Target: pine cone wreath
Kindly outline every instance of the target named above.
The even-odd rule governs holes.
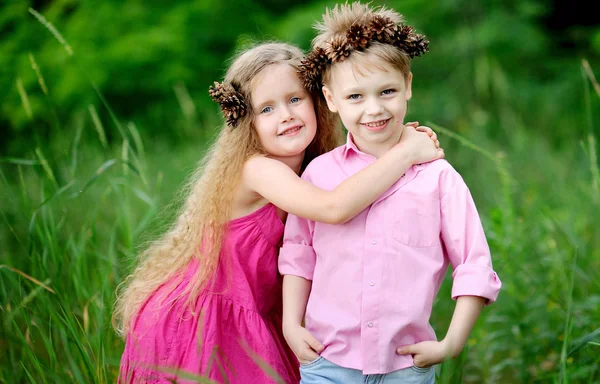
[[[369,24],[369,28],[372,32],[373,38],[382,43],[392,43],[393,40],[396,33],[397,27],[395,23],[390,19],[385,17],[379,16],[375,16]]]
[[[326,47],[325,52],[328,58],[333,62],[343,61],[350,54],[353,49],[353,46],[349,44],[345,36],[335,36]]]
[[[300,64],[299,73],[305,87],[310,91],[315,91],[320,89],[322,73],[326,67],[328,62],[328,58],[324,49],[319,47],[311,52]]]
[[[365,49],[369,44],[369,42],[372,37],[372,32],[366,25],[360,24],[356,24],[351,26],[347,33],[346,37],[348,43],[356,49]]]
[[[429,50],[428,46],[429,42],[424,35],[416,34],[412,26],[405,26],[403,25],[398,28],[394,37],[394,45],[401,49],[411,58],[418,56],[425,53]]]
[[[429,52],[429,42],[424,35],[418,34],[415,37],[414,47],[414,51],[412,53],[411,58],[413,58],[422,54]]]

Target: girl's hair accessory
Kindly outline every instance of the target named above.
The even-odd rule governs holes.
[[[235,89],[232,85],[224,82],[222,83],[214,82],[214,85],[209,88],[209,94],[212,99],[219,104],[223,114],[226,119],[228,125],[233,128],[237,126],[240,118],[246,115],[247,111],[247,107],[243,96],[238,92]]]
[[[393,45],[407,54],[411,59],[429,51],[429,42],[424,35],[415,33],[413,27],[401,24],[397,24],[389,18],[377,15],[367,24],[353,24],[346,32],[346,36],[340,35],[334,36],[322,47],[315,47],[302,62],[299,71],[302,80],[306,88],[312,91],[320,90],[322,83],[322,73],[329,64],[343,61],[353,50],[363,51],[374,41],[385,44]]]

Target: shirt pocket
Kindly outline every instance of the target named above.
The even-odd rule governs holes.
[[[396,202],[393,212],[391,223],[392,238],[399,243],[412,247],[430,247],[440,245],[440,204],[439,200],[431,197],[424,196],[403,194]]]

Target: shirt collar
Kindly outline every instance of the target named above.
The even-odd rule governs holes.
[[[344,155],[344,159],[348,157],[350,153],[354,153],[360,155],[371,157],[374,157],[359,150],[354,141],[352,134],[348,131],[346,144],[345,144],[343,153]]]

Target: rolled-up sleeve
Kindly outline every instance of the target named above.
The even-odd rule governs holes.
[[[290,214],[287,219],[283,245],[280,250],[278,265],[279,271],[281,275],[295,275],[304,278],[308,280],[312,280],[316,261],[316,255],[312,245],[312,241],[309,230],[307,232],[308,224],[308,220]]]
[[[285,227],[283,242],[279,255],[278,266],[281,275],[295,275],[309,280],[313,279],[314,270],[316,262],[316,255],[313,246],[312,238],[315,222],[292,214],[288,214]],[[311,183],[308,169],[301,177]]]
[[[486,298],[486,304],[493,302],[497,299],[501,286],[501,282],[493,269],[490,251],[476,207],[469,190],[462,178],[453,168],[444,170],[442,175],[440,189],[442,193],[441,200],[441,231],[445,252],[453,268],[453,274],[452,299],[462,296],[478,296]]]

